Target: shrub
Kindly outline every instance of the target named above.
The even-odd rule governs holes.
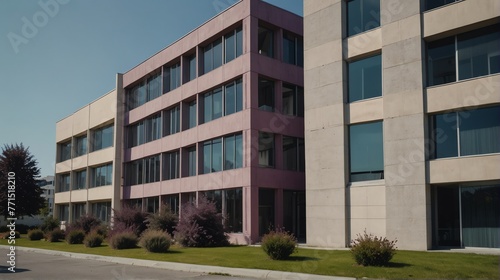
[[[390,241],[386,238],[378,237],[371,234],[367,234],[366,229],[363,234],[357,234],[357,238],[351,242],[351,252],[357,264],[365,266],[383,266],[387,265],[394,255],[396,250],[395,244],[398,240]]]
[[[40,229],[44,232],[46,233],[52,231],[60,226],[60,222],[58,219],[51,216],[47,216],[49,217],[44,218],[42,224],[40,225]]]
[[[82,230],[70,230],[66,235],[66,242],[69,244],[82,244],[85,237],[85,232]]]
[[[130,230],[126,231],[118,232],[114,233],[109,239],[108,242],[110,247],[114,249],[124,249],[135,248],[137,244],[138,239],[134,232]]]
[[[139,243],[141,247],[145,248],[148,252],[162,253],[167,252],[171,244],[171,237],[167,232],[159,230],[155,230],[147,229],[142,235]]]
[[[170,205],[164,204],[159,208],[162,209],[158,212],[149,216],[147,219],[147,223],[148,229],[154,230],[158,230],[167,232],[172,235],[176,226],[178,222],[178,216],[170,210]]]
[[[98,227],[94,228],[93,231],[94,231],[98,234],[102,236],[104,238],[106,238],[108,234],[108,226],[103,224]]]
[[[44,234],[42,230],[38,229],[32,229],[34,230],[29,230],[27,234],[28,238],[33,241],[34,240],[41,240],[44,236]]]
[[[45,234],[45,239],[49,242],[57,242],[63,239],[65,239],[65,235],[64,231],[63,231],[58,228],[57,228],[50,231]]]
[[[94,247],[98,247],[102,244],[103,240],[104,239],[102,235],[100,235],[97,231],[93,231],[88,234],[85,237],[83,241],[84,245],[91,248]]]
[[[230,245],[225,234],[222,220],[222,215],[218,213],[214,202],[209,201],[204,197],[199,200],[198,206],[189,203],[184,205],[181,218],[174,233],[176,241],[178,241],[181,245],[189,247],[206,247],[225,246]]]
[[[11,232],[10,230],[8,231],[4,233],[3,232],[2,238],[5,239],[9,239],[10,235],[11,237]],[[14,232],[15,239],[21,238],[20,237],[20,233],[17,231]]]
[[[30,226],[22,224],[16,224],[16,230],[19,231],[20,234],[27,234],[27,233],[30,228]]]
[[[74,222],[72,223],[70,227],[73,228],[77,228],[83,230],[87,235],[92,230],[95,228],[99,227],[101,224],[101,220],[93,216],[89,215],[84,215],[79,218]]]
[[[114,210],[114,220],[113,229],[109,233],[110,237],[116,233],[119,233],[126,230],[131,230],[138,238],[147,228],[147,219],[149,214],[136,207],[132,207],[125,205],[119,210]]]
[[[279,229],[274,231],[270,231],[268,234],[264,235],[261,242],[261,246],[264,251],[271,259],[276,260],[280,260],[287,259],[290,255],[296,251],[297,241],[295,237],[291,234],[287,232],[282,229]]]

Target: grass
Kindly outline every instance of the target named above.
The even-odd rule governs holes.
[[[353,277],[360,278],[364,277],[373,278],[469,278],[500,279],[498,256],[472,254],[402,251],[398,251],[388,267],[364,267],[356,265],[349,251],[304,249],[299,248],[297,253],[293,254],[289,260],[283,261],[270,260],[260,247],[236,246],[213,248],[184,248],[172,245],[168,253],[149,253],[141,248],[118,250],[113,250],[104,243],[100,247],[92,248],[86,248],[83,244],[69,245],[64,242],[51,243],[44,241],[31,241],[24,236],[16,241],[17,246],[108,256],[123,257],[150,260],[231,267],[263,269],[304,273]],[[1,239],[0,245],[7,245],[7,240]]]

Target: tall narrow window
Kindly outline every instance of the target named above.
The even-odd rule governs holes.
[[[71,159],[71,140],[68,141],[60,144],[59,145],[59,151],[60,155],[59,158],[59,162],[62,162]]]
[[[91,174],[91,182],[90,187],[97,187],[111,185],[113,180],[112,175],[112,164],[109,164],[101,166],[93,168],[92,167]]]
[[[283,114],[302,117],[304,116],[304,88],[289,84],[283,84],[282,88]]]
[[[175,106],[175,107],[171,109],[164,112],[164,136],[166,136],[180,132],[180,108],[179,106]]]
[[[163,180],[169,180],[179,178],[180,169],[179,167],[180,161],[179,157],[179,153],[180,152],[176,151],[175,152],[165,153],[164,155],[163,176]]]
[[[242,166],[242,148],[243,150],[242,143],[242,135],[240,134],[224,137],[224,170],[228,170],[232,169],[241,168]]]
[[[164,66],[163,69],[163,93],[166,93],[173,90],[177,88],[181,85],[181,80],[180,63],[175,63],[174,65],[168,66]]]
[[[427,71],[428,85],[430,86],[443,84],[456,81],[456,73],[455,50],[455,37],[450,37],[444,39],[433,42],[427,43]]]
[[[76,139],[76,150],[75,150],[77,158],[79,156],[81,156],[87,154],[87,136],[85,135],[77,138]]]
[[[86,189],[87,185],[86,187],[87,174],[86,170],[84,170],[76,172],[74,190]]]
[[[347,0],[347,20],[348,36],[356,35],[357,34],[380,26],[380,0]]]
[[[274,57],[274,31],[262,26],[259,26],[258,33],[258,46],[259,54],[265,55],[269,57]]]
[[[355,61],[348,64],[349,74],[349,91],[349,102],[351,102],[381,96],[382,94],[382,78],[381,55],[377,55],[371,57]]]
[[[196,73],[197,73],[196,69],[197,70],[196,66],[197,66],[196,54],[194,54],[189,57],[188,57],[187,61],[188,68],[187,75],[188,79],[185,82],[193,80],[197,77]]]
[[[383,179],[384,175],[383,141],[382,128],[382,122],[375,122],[371,123],[359,124],[349,126],[350,156],[350,182]]]
[[[283,61],[287,63],[303,67],[303,40],[300,36],[289,33],[283,33]]]
[[[149,101],[157,98],[162,95],[161,94],[161,74],[159,73],[147,79],[147,101]]]
[[[189,105],[189,115],[188,128],[192,128],[196,126],[197,124],[197,104],[195,99],[194,101],[190,102]]]
[[[191,147],[189,148],[188,149],[188,176],[196,176],[197,172],[196,173],[197,168],[196,153],[196,147]]]
[[[222,138],[218,138],[203,142],[203,164],[204,168],[203,173],[206,174],[214,172],[222,171]]]
[[[145,183],[149,183],[156,182],[160,181],[160,155],[157,155],[144,159],[145,173]]]
[[[146,93],[146,84],[143,83],[145,82],[139,82],[137,85],[132,88],[128,90],[127,97],[127,106],[128,110],[131,110],[140,106],[146,103],[147,102]]]
[[[300,138],[291,137],[283,136],[283,165],[285,170],[298,171],[305,171],[305,156],[304,143],[304,139]]]
[[[263,167],[273,167],[274,165],[274,159],[275,155],[274,148],[275,150],[274,143],[274,134],[265,132],[259,132],[259,165]]]
[[[70,178],[70,173],[66,174],[59,175],[59,192],[65,192],[70,190],[71,181]]]
[[[258,95],[259,109],[267,111],[274,111],[274,98],[275,92],[274,81],[268,80],[263,78],[259,78],[259,90]]]
[[[146,141],[147,142],[153,141],[158,139],[161,138],[161,125],[162,127],[161,118],[161,114],[156,114],[156,115],[147,119],[146,119],[145,123],[146,123],[145,127]]]

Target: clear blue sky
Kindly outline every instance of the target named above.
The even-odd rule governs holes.
[[[1,0],[0,8],[0,145],[22,143],[27,146],[38,161],[42,176],[53,175],[55,163],[55,125],[57,121],[69,115],[114,88],[116,73],[123,73],[135,66],[206,21],[228,6],[236,2],[235,0]],[[265,1],[302,16],[303,0],[267,0]],[[40,3],[58,3],[57,7],[50,5],[44,8]]]

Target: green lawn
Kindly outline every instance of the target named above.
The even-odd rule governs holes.
[[[170,253],[160,254],[149,253],[141,248],[122,250],[113,250],[106,245],[96,248],[87,248],[82,245],[69,245],[64,242],[52,243],[44,241],[31,241],[23,237],[16,240],[16,246],[30,247],[71,252],[162,261],[244,268],[254,268],[326,275],[376,278],[478,278],[499,279],[499,257],[495,256],[457,253],[445,253],[402,251],[398,250],[389,267],[362,267],[355,264],[349,251],[330,251],[299,248],[297,253],[293,254],[290,260],[284,261],[274,261],[269,259],[259,247],[236,246],[217,248],[183,248],[172,246]],[[7,240],[0,240],[0,245],[7,245]]]

